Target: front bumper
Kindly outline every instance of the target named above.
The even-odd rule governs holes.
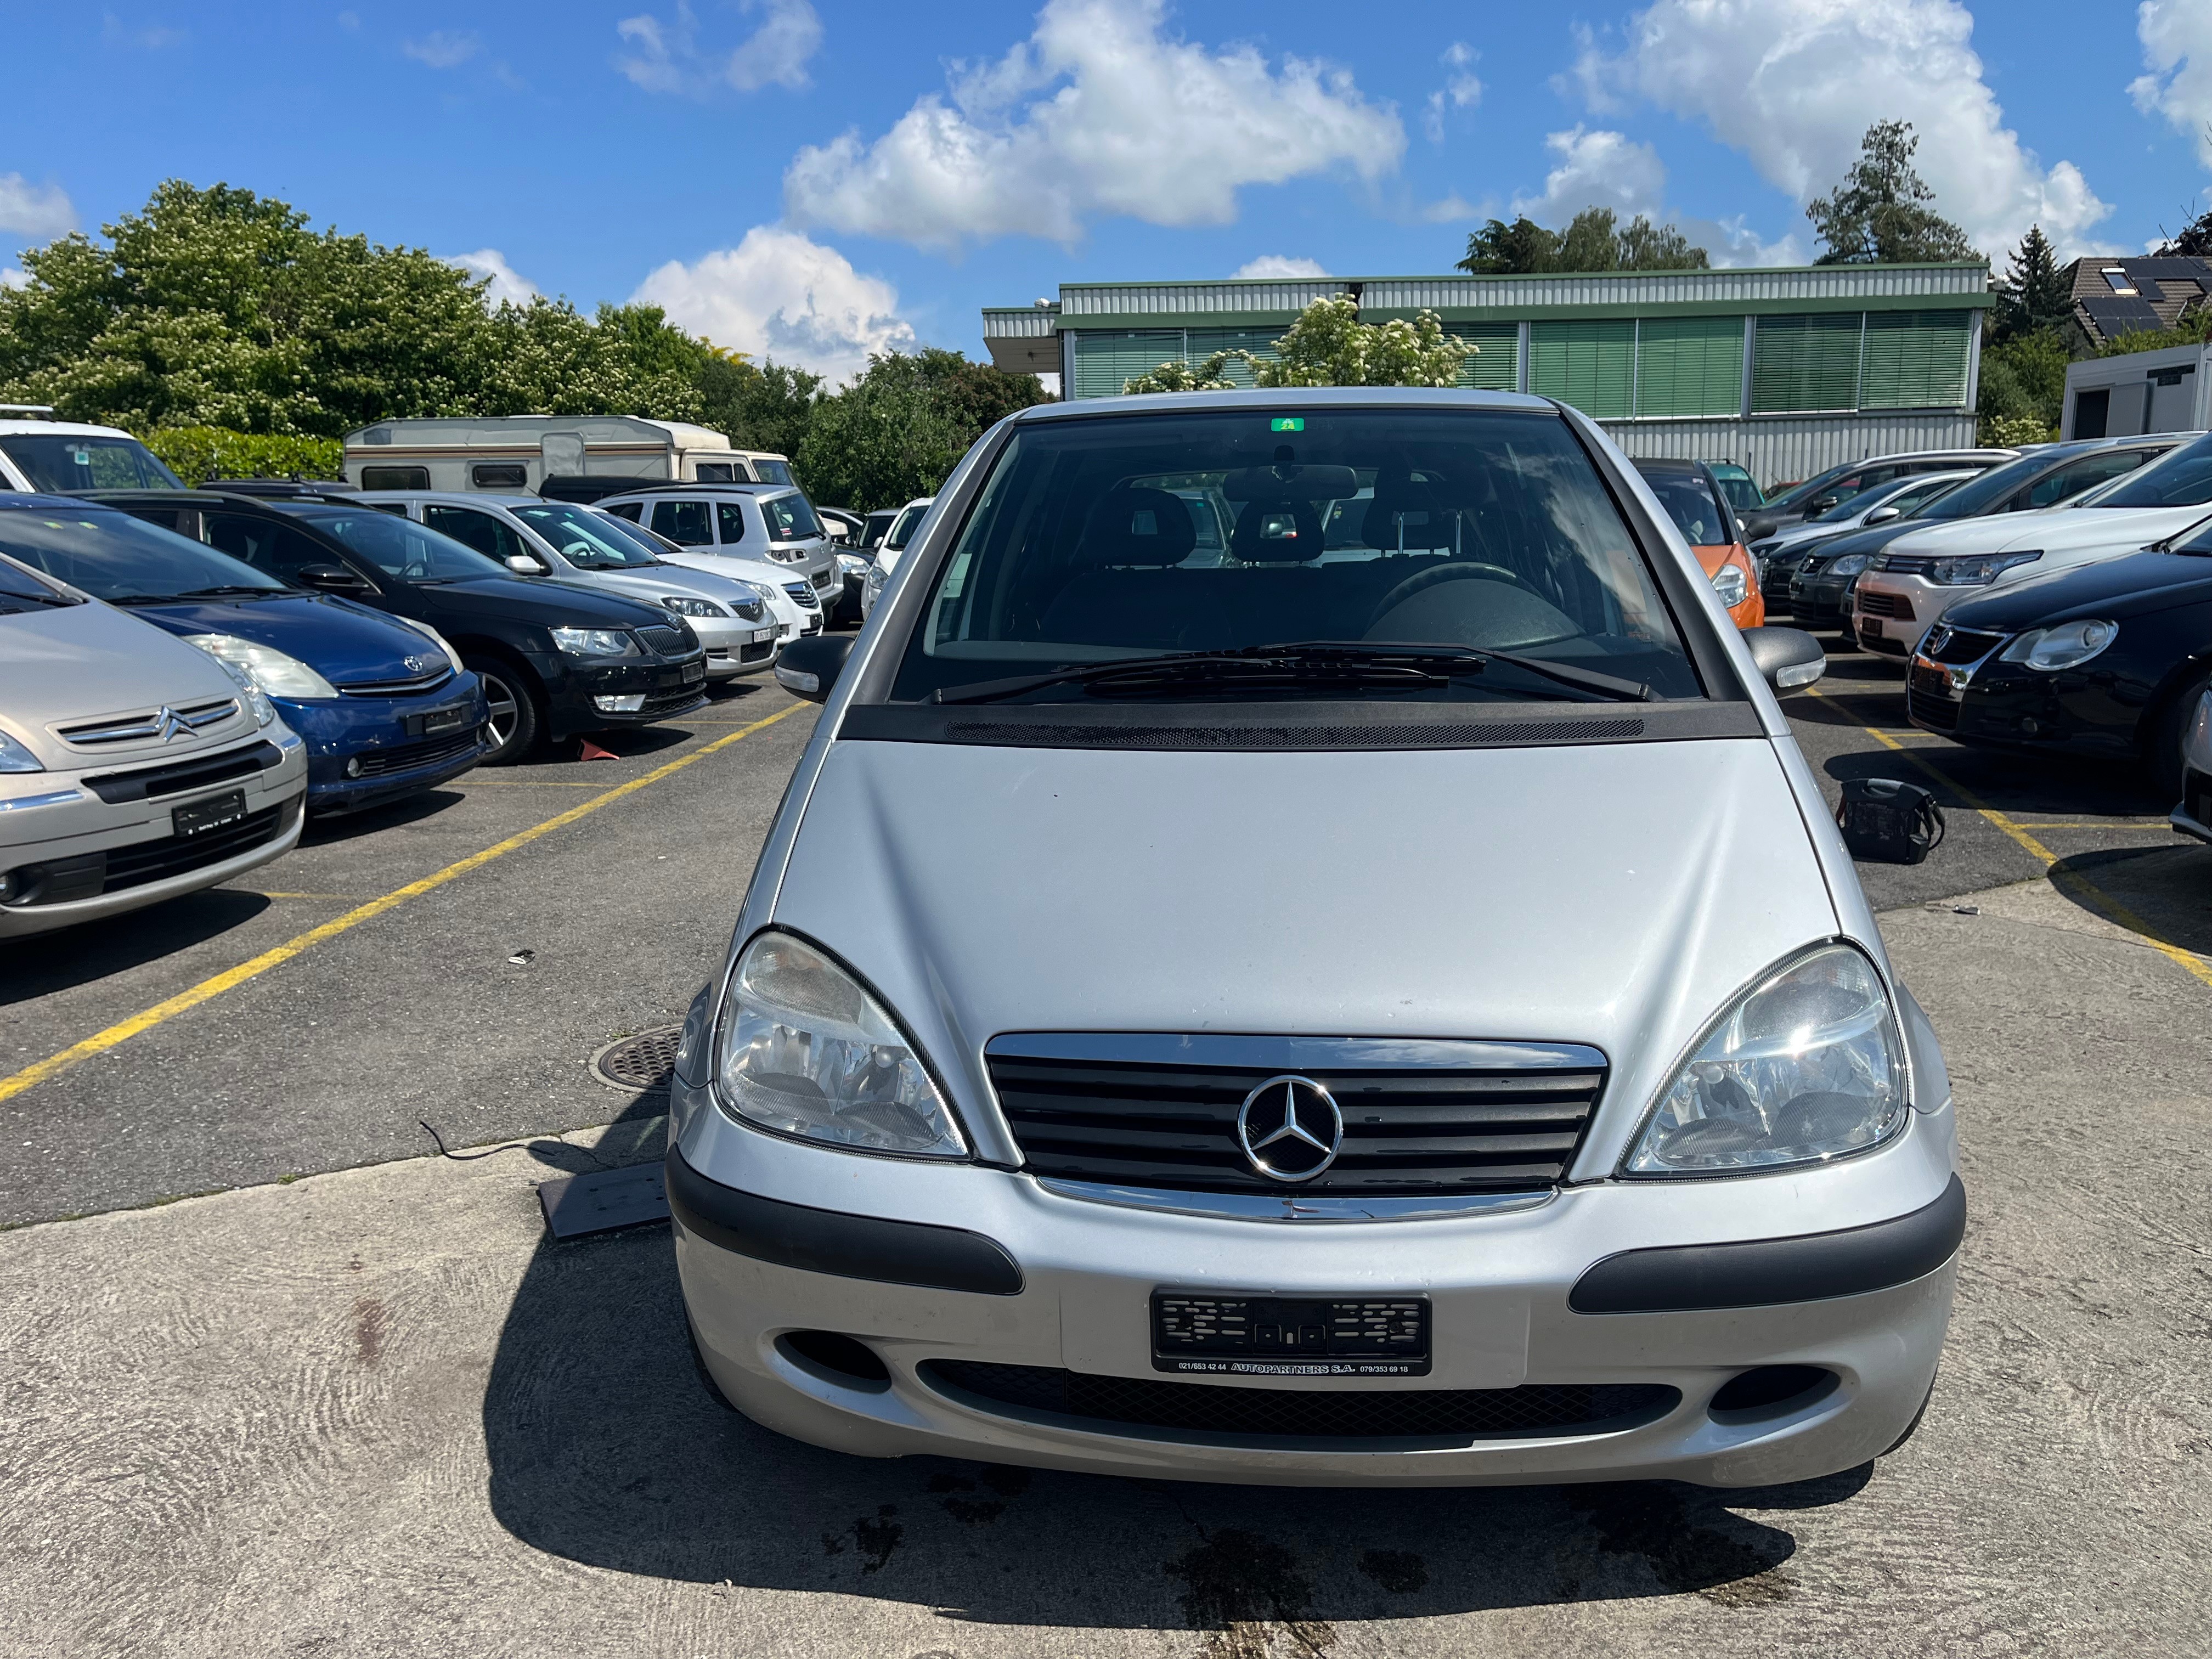
[[[1838,629],[1855,632],[1851,611],[1853,577],[1810,577],[1794,578],[1790,588],[1789,610],[1802,626]]]
[[[1996,659],[1995,653],[1972,665],[1942,665],[1916,652],[1906,673],[1906,710],[1914,726],[1970,745],[2024,751],[2058,751],[2126,763],[2136,759],[2141,708],[2112,696],[2109,677],[2094,664],[2087,671],[2040,673]]]
[[[554,664],[537,663],[548,690],[548,735],[556,740],[580,732],[619,726],[647,725],[693,713],[706,703],[707,660],[703,648],[681,659],[625,659],[603,662],[564,658]],[[596,700],[601,697],[642,696],[642,706],[634,710],[605,710]]]
[[[1923,1115],[1882,1152],[1813,1174],[1683,1183],[1604,1182],[1565,1189],[1518,1210],[1415,1223],[1276,1223],[1146,1211],[1062,1196],[1015,1172],[862,1157],[795,1144],[739,1127],[678,1079],[669,1182],[684,1295],[707,1367],[727,1398],[762,1424],[807,1442],[866,1456],[935,1454],[1104,1474],[1255,1484],[1445,1486],[1666,1478],[1724,1487],[1782,1483],[1850,1468],[1894,1444],[1927,1396],[1948,1323],[1964,1205],[1952,1177],[1949,1110]],[[1424,1295],[1432,1306],[1433,1370],[1420,1378],[1173,1378],[1174,1389],[1316,1393],[1363,1411],[1354,1395],[1493,1391],[1497,1401],[1582,1389],[1639,1389],[1658,1402],[1621,1418],[1531,1433],[1326,1437],[1171,1428],[1033,1409],[972,1393],[938,1364],[1020,1367],[1092,1382],[1161,1385],[1148,1334],[1150,1296],[1160,1289],[1288,1295]],[[1825,1299],[1612,1312],[1597,1306],[1667,1307],[1650,1283],[1713,1280],[1712,1262],[1654,1261],[1669,1245],[1727,1251],[1746,1240],[1790,1243],[1802,1255],[1783,1279],[1723,1296],[1813,1295]],[[1917,1226],[1918,1255],[1869,1279],[1813,1276],[1857,1249],[1839,1229],[1804,1239],[1808,1202],[1833,1218],[1839,1192],[1865,1237]],[[1741,1372],[1768,1365],[1818,1368],[1829,1380],[1759,1412],[1713,1411],[1716,1392]],[[818,1364],[790,1335],[825,1331],[860,1341],[889,1373],[878,1380]]]
[[[771,666],[777,653],[780,630],[773,617],[764,612],[760,621],[751,623],[738,617],[687,617],[706,654],[706,678],[711,684],[764,672]]]
[[[473,674],[463,674],[433,692],[406,697],[343,697],[334,700],[276,700],[285,722],[304,741],[307,760],[309,812],[334,813],[362,810],[436,786],[471,769],[488,746],[483,732],[488,713],[481,684]]]
[[[1917,641],[1952,604],[1987,590],[1980,586],[1939,586],[1918,576],[1870,569],[1857,581],[1850,626],[1863,649],[1893,656],[1909,656]]]

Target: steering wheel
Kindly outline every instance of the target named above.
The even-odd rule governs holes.
[[[1415,574],[1393,586],[1373,608],[1362,631],[1371,629],[1389,611],[1419,592],[1446,581],[1476,579],[1504,580],[1548,605],[1552,601],[1518,574],[1503,566],[1480,562],[1457,562]]]

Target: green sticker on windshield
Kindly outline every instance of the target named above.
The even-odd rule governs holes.
[[[1303,417],[1276,417],[1270,420],[1271,431],[1277,433],[1291,432],[1302,432],[1304,428]]]

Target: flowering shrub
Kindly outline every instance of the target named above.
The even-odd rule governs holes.
[[[1474,344],[1445,332],[1436,313],[1424,309],[1412,322],[1400,318],[1376,325],[1360,320],[1358,302],[1347,295],[1315,300],[1278,343],[1276,360],[1266,362],[1249,351],[1216,352],[1195,368],[1175,360],[1124,383],[1127,394],[1232,389],[1225,373],[1231,358],[1243,359],[1258,387],[1300,387],[1333,386],[1454,386],[1467,359],[1479,351]]]

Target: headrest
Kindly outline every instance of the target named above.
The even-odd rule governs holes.
[[[1229,501],[1315,501],[1348,498],[1356,495],[1358,487],[1355,471],[1348,466],[1291,465],[1238,469],[1225,474],[1222,493]]]
[[[1109,490],[1093,507],[1078,550],[1077,562],[1088,567],[1113,566],[1168,567],[1180,564],[1196,547],[1196,532],[1188,502],[1170,492],[1154,489],[1123,487]]]

